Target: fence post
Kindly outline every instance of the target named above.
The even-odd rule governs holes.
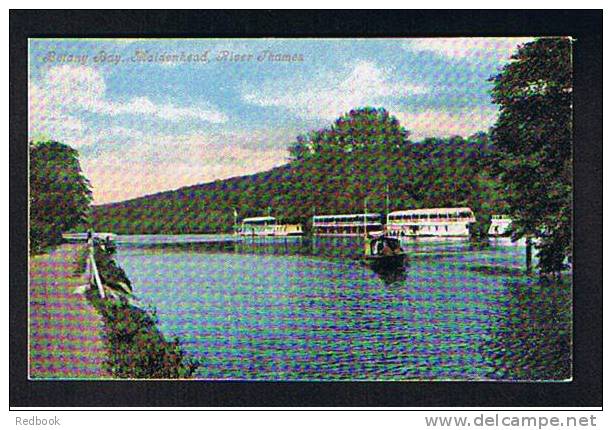
[[[105,299],[105,293],[97,267],[95,259],[94,251],[93,234],[91,234],[88,238],[89,255],[90,265],[90,281],[96,285],[101,299]]]

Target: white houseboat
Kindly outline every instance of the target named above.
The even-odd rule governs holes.
[[[261,217],[244,218],[236,234],[243,236],[301,236],[303,232],[301,224],[278,224],[276,218],[269,216]]]
[[[475,222],[475,216],[470,208],[464,207],[462,208],[440,208],[405,210],[392,212],[387,215],[386,233],[391,236],[400,237],[435,236],[446,237],[469,237],[469,225]]]
[[[381,214],[377,213],[365,213],[363,214],[320,215],[313,216],[312,223],[313,235],[318,236],[360,236],[368,233],[381,232],[383,228],[381,220]]]
[[[509,236],[509,228],[512,222],[511,218],[506,215],[492,215],[491,222],[488,232],[488,235],[494,237],[500,237]]]

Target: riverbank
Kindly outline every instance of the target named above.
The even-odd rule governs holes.
[[[186,356],[181,346],[179,339],[167,340],[157,326],[158,322],[155,311],[143,309],[133,297],[131,282],[123,270],[114,259],[115,248],[96,244],[95,249],[95,257],[99,272],[107,292],[107,298],[101,298],[94,289],[88,290],[86,296],[104,320],[104,336],[106,340],[109,356],[106,364],[113,377],[137,379],[166,379],[189,378],[200,364]]]
[[[82,270],[81,257],[84,250],[84,244],[64,244],[44,254],[30,257],[29,308],[29,374],[31,379],[66,379],[70,378],[87,379],[110,378],[112,375],[104,364],[108,359],[108,353],[103,335],[104,331],[104,323],[102,318],[85,296],[77,292],[81,286],[88,284],[88,277]]]
[[[85,261],[86,251],[85,244],[64,244],[46,254],[31,257],[30,269],[30,377],[34,379],[65,379],[154,378],[158,379],[189,378],[199,364],[185,356],[178,339],[167,340],[157,327],[155,312],[140,309],[131,293],[131,283],[123,271],[114,261],[113,252],[96,245],[96,261],[106,292],[105,299],[99,297],[97,289],[88,288],[89,282]]]

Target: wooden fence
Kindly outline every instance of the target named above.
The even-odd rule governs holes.
[[[88,251],[88,255],[89,279],[90,285],[96,286],[99,294],[101,298],[105,298],[105,293],[104,289],[99,273],[95,259],[94,245],[93,234],[87,240]]]

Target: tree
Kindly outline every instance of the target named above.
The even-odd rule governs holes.
[[[565,267],[564,262],[571,252],[572,196],[572,82],[571,40],[567,38],[542,38],[522,46],[498,75],[491,78],[494,85],[492,92],[493,101],[501,107],[499,117],[492,131],[492,139],[499,152],[495,163],[501,176],[513,220],[513,237],[538,237],[539,266],[542,273],[559,273]]]
[[[344,154],[362,150],[375,151],[382,151],[401,148],[403,144],[407,141],[408,133],[400,124],[398,120],[383,108],[364,107],[354,109],[339,118],[329,127],[298,136],[295,142],[288,146],[292,159],[297,160],[303,159],[316,154]]]
[[[38,252],[44,247],[60,243],[62,233],[82,223],[87,222],[92,198],[89,181],[82,174],[77,151],[67,145],[52,141],[30,143],[30,239],[31,251]]]

